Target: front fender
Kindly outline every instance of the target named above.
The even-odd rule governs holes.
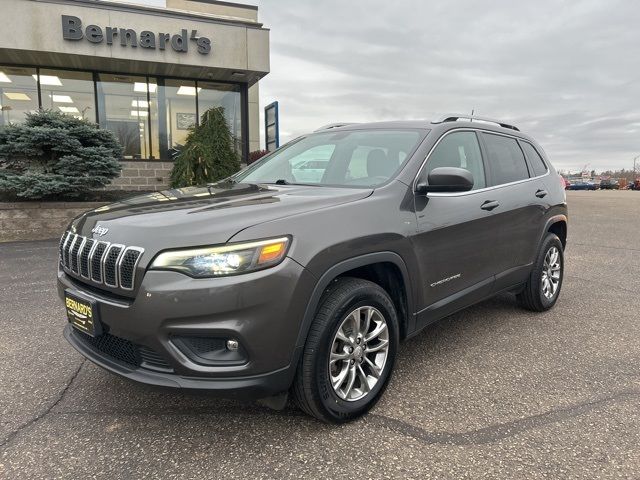
[[[344,260],[327,269],[320,277],[315,286],[307,304],[306,310],[301,323],[296,344],[297,347],[301,347],[305,344],[307,336],[324,291],[335,278],[348,271],[357,268],[378,263],[391,263],[397,267],[401,273],[404,284],[407,297],[407,332],[412,332],[415,328],[415,303],[412,285],[407,267],[404,261],[400,255],[394,252],[387,251],[366,254]]]

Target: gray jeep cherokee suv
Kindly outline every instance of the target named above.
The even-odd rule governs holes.
[[[371,409],[388,383],[400,342],[435,321],[500,292],[512,291],[527,310],[544,311],[555,305],[563,280],[563,254],[567,233],[566,196],[557,175],[540,146],[513,126],[492,120],[451,115],[436,122],[394,122],[332,125],[298,138],[226,180],[200,188],[187,188],[148,194],[93,210],[74,219],[61,239],[58,287],[69,317],[64,336],[83,355],[111,372],[147,384],[209,390],[222,395],[284,401],[289,390],[303,411],[327,422],[345,422]]]

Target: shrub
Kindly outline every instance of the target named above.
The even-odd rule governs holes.
[[[249,165],[266,155],[270,153],[268,150],[257,150],[250,152],[249,157],[247,164]]]
[[[177,156],[171,174],[171,188],[177,188],[210,183],[227,177],[237,172],[240,168],[240,160],[234,148],[233,138],[226,121],[223,107],[214,107],[204,112],[200,125],[192,127],[187,137],[185,145]]]
[[[113,134],[107,130],[99,129],[96,124],[52,111],[45,110],[26,114],[26,121],[22,124],[13,124],[0,128],[0,191],[24,199],[39,199],[57,197],[78,197],[91,190],[103,187],[119,174],[121,167],[118,160],[122,154],[122,148]]]

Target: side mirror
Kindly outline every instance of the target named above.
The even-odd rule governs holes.
[[[423,181],[419,181],[416,186],[416,193],[421,194],[425,194],[431,192],[463,192],[471,190],[474,184],[473,175],[466,169],[454,167],[439,167],[433,169],[429,174],[427,178],[427,182]]]

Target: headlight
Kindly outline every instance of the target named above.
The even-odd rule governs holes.
[[[232,244],[221,246],[181,250],[166,251],[159,254],[152,263],[150,269],[171,270],[180,272],[196,278],[203,278],[230,275],[255,271],[274,266],[281,262],[285,255],[289,244],[289,237],[278,238],[245,243]]]

